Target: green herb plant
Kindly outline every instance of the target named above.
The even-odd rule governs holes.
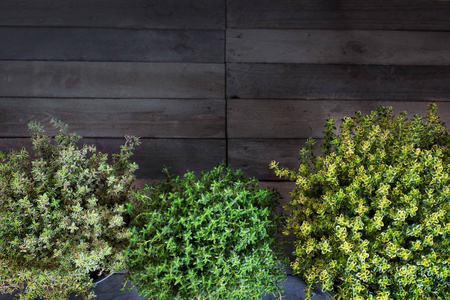
[[[234,170],[221,164],[207,172],[202,172],[200,178],[196,178],[193,172],[188,172],[181,178],[168,172],[166,179],[155,183],[136,193],[137,205],[128,205],[132,218],[132,234],[129,247],[126,252],[129,269],[129,278],[136,288],[140,295],[153,299],[259,299],[263,293],[281,293],[280,284],[285,275],[277,249],[277,239],[274,234],[279,228],[279,217],[272,212],[277,205],[279,194],[276,190],[261,189],[257,180],[246,178],[241,170]]]
[[[53,125],[60,133],[53,139],[44,134],[43,126],[35,122],[28,123],[31,134],[32,149],[30,153],[24,148],[20,151],[11,151],[0,156],[0,293],[18,292],[19,299],[32,299],[39,296],[45,299],[67,299],[72,292],[90,299],[94,297],[93,293],[88,291],[93,285],[88,272],[107,270],[113,272],[126,268],[122,250],[128,243],[129,231],[126,225],[126,205],[137,165],[129,161],[135,145],[139,144],[138,138],[128,137],[119,154],[114,154],[112,164],[108,163],[107,155],[97,151],[95,146],[85,145],[80,148],[76,145],[81,137],[75,134],[69,134],[66,125],[56,120],[51,120]]]
[[[300,152],[301,162],[298,171],[279,167],[275,161],[270,165],[279,176],[296,182],[296,187],[291,193],[292,201],[286,208],[291,213],[286,224],[286,233],[293,232],[296,236],[295,249],[296,261],[292,264],[294,271],[302,276],[308,284],[307,294],[311,298],[311,289],[320,284],[323,290],[331,290],[336,299],[450,299],[450,165],[449,136],[444,124],[436,114],[436,105],[431,104],[425,119],[418,115],[409,120],[404,112],[395,117],[391,107],[379,107],[376,111],[366,115],[357,112],[354,117],[345,117],[336,134],[335,121],[331,118],[327,120],[322,154],[314,149],[315,140],[310,139]]]

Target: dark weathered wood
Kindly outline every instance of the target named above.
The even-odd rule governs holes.
[[[227,98],[236,98],[281,99],[367,99],[390,100],[450,100],[450,66],[395,66],[361,65],[330,65],[308,64],[236,64],[227,64]]]
[[[190,62],[223,63],[223,52],[224,42],[223,31],[201,30],[141,30],[119,29],[77,28],[2,27],[0,31],[0,53],[0,60],[60,60],[93,61],[168,62]]]
[[[132,1],[126,0],[60,0],[56,1],[50,0],[26,0],[22,1],[12,0],[1,0],[0,5],[0,26],[39,26],[84,27],[137,28],[148,28],[171,29],[186,28],[195,29],[223,29],[225,22],[225,0],[136,0]]]
[[[296,63],[339,64],[366,64],[389,65],[450,65],[450,32],[394,31],[366,30],[304,30],[228,29],[227,34],[227,62]]]
[[[282,199],[279,199],[279,208],[278,206],[279,211],[282,211],[284,206],[290,203],[291,199],[290,194],[295,188],[295,182],[283,181],[261,181],[260,183],[260,187],[263,188],[273,188],[277,190],[281,195]]]
[[[366,1],[352,0],[343,0],[339,1],[331,0],[299,0],[295,1],[287,0],[227,0],[227,26],[233,28],[264,28],[329,29],[379,29],[420,30],[450,30],[450,3],[446,1],[412,0],[370,0]]]
[[[163,167],[168,167],[172,172],[178,175],[182,175],[188,170],[198,172],[211,169],[219,162],[225,161],[226,155],[224,139],[144,139],[139,147],[133,152],[135,153],[134,160],[139,164],[139,169],[136,173],[138,178],[156,179],[166,177],[162,172]],[[118,151],[119,145],[124,142],[120,140],[109,140],[111,141],[86,139],[85,143],[92,144],[90,143],[100,144],[99,149],[103,152],[114,153]]]
[[[378,101],[374,100],[370,101],[360,100],[350,101],[332,100],[265,100],[243,99],[229,99],[227,107],[228,109],[228,137],[233,138],[307,138],[311,137],[316,138],[322,138],[326,119],[332,117],[337,121],[336,125],[341,124],[340,120],[346,116],[354,116],[355,111],[360,111],[365,114],[375,110],[379,105],[388,106],[392,106],[396,114],[402,111],[407,111],[409,119],[415,114],[425,116],[430,102],[398,101]],[[448,124],[450,124],[450,102],[438,102],[438,115]]]
[[[136,162],[140,166],[135,175],[140,179],[159,179],[165,177],[161,170],[166,166],[174,173],[179,175],[183,174],[188,170],[198,172],[211,169],[218,163],[224,161],[226,156],[225,143],[225,139],[141,139],[142,144],[135,149],[134,154],[131,160]],[[111,155],[120,151],[120,146],[124,143],[125,139],[82,139],[79,144],[93,144],[97,146],[97,150]],[[3,137],[0,141],[0,151],[6,152],[10,149],[21,149],[23,146],[30,150],[31,144],[29,139],[21,138],[12,139]]]
[[[231,167],[243,169],[248,176],[255,177],[260,180],[279,180],[275,174],[274,171],[269,168],[271,161],[277,161],[282,166],[293,168],[298,168],[298,153],[301,147],[305,145],[306,139],[229,139],[228,146],[228,161]]]
[[[0,61],[0,96],[7,97],[61,97],[92,98],[96,97],[111,98],[222,98],[224,91],[224,66],[220,64],[153,63],[103,62],[11,61]]]
[[[56,118],[69,125],[69,129],[85,137],[112,137],[121,138],[128,134],[148,138],[225,138],[225,99],[212,100],[186,99],[65,99],[43,98],[2,98],[0,102],[0,110],[2,118],[0,120],[0,137],[29,137],[27,125],[30,121],[35,120],[46,126],[48,134],[56,134],[55,130],[49,124],[50,118]]]
[[[147,185],[149,185],[153,182],[155,182],[159,180],[160,179],[145,179],[139,178],[141,179],[136,179],[133,184],[133,187],[138,188],[143,188]]]
[[[274,188],[280,192],[281,196],[279,203],[275,211],[276,214],[280,214],[285,215],[288,213],[285,208],[286,205],[290,203],[291,199],[290,194],[295,188],[295,182],[277,181],[263,181],[260,183],[260,187],[265,188]],[[296,239],[294,234],[287,236],[279,234],[278,236],[282,238],[283,244],[283,254],[293,262],[295,259],[294,251],[295,251],[294,243]],[[298,298],[296,297],[289,298],[286,299],[306,299],[303,297]],[[287,269],[288,274],[292,274],[292,269],[288,268]],[[285,294],[291,296],[289,292]],[[274,299],[273,297],[268,299]]]

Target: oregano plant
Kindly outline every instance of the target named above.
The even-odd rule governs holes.
[[[418,115],[409,120],[405,112],[395,116],[391,107],[380,107],[366,116],[357,111],[354,117],[346,117],[336,131],[334,119],[327,119],[322,151],[315,150],[313,139],[308,140],[306,147],[300,150],[300,165],[296,171],[278,166],[275,161],[270,165],[280,177],[295,181],[297,187],[291,192],[292,200],[285,208],[290,212],[285,231],[296,235],[295,249],[296,261],[292,264],[294,271],[306,280],[308,296],[311,297],[311,289],[320,284],[322,289],[331,291],[336,299],[450,299],[450,165],[449,136],[446,127],[436,114],[436,105],[431,104],[425,118]]]
[[[279,195],[276,190],[261,189],[257,180],[247,178],[241,170],[235,170],[220,164],[208,172],[202,172],[198,178],[191,171],[180,177],[167,172],[167,178],[147,186],[145,190],[136,192],[136,202],[129,205],[129,211],[132,217],[130,244],[126,252],[129,269],[129,280],[133,283],[140,295],[154,299],[260,299],[263,293],[279,294],[281,282],[285,276],[277,240],[275,234],[280,225],[278,215],[273,213],[278,201]]]
[[[36,122],[29,122],[29,129],[31,133],[32,150],[11,151],[0,155],[0,293],[17,292],[20,299],[32,299],[39,297],[46,299],[67,299],[72,292],[90,299],[95,296],[87,291],[94,285],[89,276],[89,272],[107,270],[113,272],[127,268],[122,250],[127,246],[130,234],[127,224],[126,204],[130,196],[130,189],[135,177],[134,173],[138,166],[130,161],[135,145],[140,144],[136,137],[127,137],[118,154],[114,154],[111,163],[108,162],[108,155],[97,151],[95,146],[89,145],[78,146],[81,137],[73,133],[69,134],[67,125],[54,119],[50,122],[59,132],[54,139],[44,134],[43,126]]]

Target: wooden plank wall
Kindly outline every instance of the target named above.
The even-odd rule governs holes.
[[[277,160],[283,165],[295,168],[298,162],[298,150],[308,137],[322,139],[325,120],[332,116],[339,121],[343,116],[353,115],[355,111],[369,112],[380,105],[392,105],[396,112],[406,110],[411,114],[424,113],[429,102],[438,102],[439,113],[445,121],[450,122],[450,1],[402,0],[387,1],[383,0],[358,1],[354,0],[249,0],[245,1],[227,0],[226,60],[227,64],[227,113],[229,161],[232,165],[243,168],[250,174],[269,181],[277,179],[267,166],[271,160]],[[278,183],[285,195],[293,188],[288,184]]]
[[[267,165],[274,159],[287,166],[296,167],[298,151],[308,137],[321,138],[325,119],[332,116],[337,120],[358,110],[368,112],[380,105],[392,105],[396,111],[406,110],[412,114],[425,112],[428,103],[438,102],[439,113],[445,121],[450,122],[450,1],[424,0],[297,0],[64,0],[1,0],[0,8],[0,150],[25,146],[28,135],[26,125],[32,118],[44,123],[54,116],[69,124],[71,129],[82,135],[105,151],[116,152],[125,134],[141,136],[143,145],[136,150],[135,158],[140,166],[138,177],[143,180],[161,178],[161,168],[166,165],[179,175],[187,169],[195,170],[208,169],[223,160],[272,186],[278,186],[286,195],[292,184],[279,181]]]
[[[161,169],[168,165],[173,172],[181,174],[188,169],[197,171],[213,167],[216,163],[226,159],[225,112],[225,67],[224,62],[225,2],[221,0],[159,0],[145,1],[112,0],[24,1],[6,0],[0,2],[0,132],[2,140],[0,150],[10,147],[20,147],[26,142],[28,121],[35,119],[46,124],[53,116],[67,123],[70,128],[86,138],[85,142],[97,144],[100,149],[109,153],[117,152],[125,134],[141,136],[142,145],[136,149],[134,158],[140,166],[137,175],[141,180],[162,178]]]

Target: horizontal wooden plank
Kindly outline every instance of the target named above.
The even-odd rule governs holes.
[[[365,1],[353,0],[343,0],[339,1],[331,0],[301,0],[297,1],[285,0],[227,0],[227,26],[234,28],[285,28],[308,29],[368,29],[411,30],[442,30],[447,31],[450,27],[450,3],[446,1],[412,0],[369,0]]]
[[[144,0],[135,0],[131,2],[127,0],[67,0],[56,3],[52,0],[41,0],[37,1],[31,0],[1,0],[0,5],[0,26],[41,26],[74,27],[147,28],[170,29],[188,28],[193,29],[223,29],[225,22],[225,0],[154,0],[150,1]]]
[[[169,167],[170,171],[178,175],[182,175],[188,170],[193,171],[198,173],[202,170],[208,170],[212,168],[218,163],[225,161],[226,156],[225,145],[225,139],[147,139],[142,141],[142,144],[134,151],[135,155],[134,158],[140,169],[136,172],[137,178],[157,179],[165,177],[161,170],[165,167]],[[85,143],[100,145],[99,150],[103,152],[112,153],[117,152],[123,141],[119,140],[112,140],[108,141],[97,139],[85,139]]]
[[[224,93],[224,64],[150,63],[108,62],[72,62],[50,61],[0,61],[0,97],[56,97],[79,98],[211,98],[222,98]]]
[[[54,135],[55,131],[49,124],[50,118],[56,118],[69,125],[69,129],[85,137],[112,137],[120,138],[126,135],[133,135],[145,138],[225,138],[225,99],[202,100],[194,99],[66,99],[44,98],[0,98],[0,111],[2,115],[0,122],[0,137],[28,137],[27,125],[30,121],[35,120],[46,125],[48,134]]]
[[[388,65],[450,65],[450,32],[394,31],[366,30],[302,30],[228,29],[227,34],[227,62],[269,63],[298,63],[331,64],[365,64]]]
[[[162,172],[163,167],[168,167],[170,171],[180,176],[189,170],[198,173],[202,170],[208,170],[214,167],[216,164],[225,160],[225,140],[221,139],[145,139],[140,146],[138,146],[134,152],[135,154],[132,159],[139,165],[139,169],[136,173],[138,178],[155,179],[160,179],[166,177]],[[123,144],[123,140],[84,139],[83,143],[97,145],[99,151],[107,153],[118,153],[119,147]]]
[[[337,125],[341,124],[340,120],[346,116],[354,116],[354,111],[360,111],[365,114],[375,110],[379,106],[392,106],[395,113],[403,111],[407,112],[410,119],[415,113],[425,117],[427,112],[427,108],[430,102],[408,101],[381,101],[373,100],[369,101],[361,100],[350,101],[332,100],[266,100],[244,99],[229,99],[227,104],[228,110],[227,116],[228,134],[228,138],[322,138],[325,127],[326,119],[332,117],[337,121]],[[438,114],[445,123],[450,124],[450,102],[438,102]]]
[[[166,166],[175,174],[180,175],[184,174],[187,170],[198,172],[211,169],[220,162],[225,161],[226,154],[225,139],[141,139],[142,144],[135,149],[135,155],[130,159],[140,165],[135,175],[140,179],[160,179],[165,177],[161,170]],[[98,150],[104,153],[112,154],[120,152],[120,146],[124,143],[125,139],[88,139],[80,140],[80,144],[92,144],[96,145]],[[30,149],[31,144],[30,139],[20,138],[12,139],[0,138],[0,151],[6,152],[10,149],[20,149],[23,147]]]
[[[263,188],[271,188],[275,189],[280,193],[282,198],[280,199],[279,200],[279,205],[280,211],[282,211],[282,207],[290,203],[291,199],[290,194],[295,188],[295,182],[283,181],[261,181],[260,183],[260,187]]]
[[[241,64],[229,63],[227,67],[227,98],[285,99],[359,99],[396,100],[450,100],[450,66],[390,66],[368,65],[331,65],[309,64]]]
[[[222,31],[216,30],[143,30],[83,28],[74,28],[0,27],[0,43],[8,47],[0,47],[0,60],[32,60],[101,61],[160,62],[186,62],[223,63],[224,36]]]
[[[298,168],[298,153],[301,147],[305,146],[306,139],[228,139],[228,163],[234,168],[239,168],[245,171],[248,176],[254,177],[260,180],[280,180],[269,167],[271,161],[275,161],[279,162],[281,166],[292,168]]]

